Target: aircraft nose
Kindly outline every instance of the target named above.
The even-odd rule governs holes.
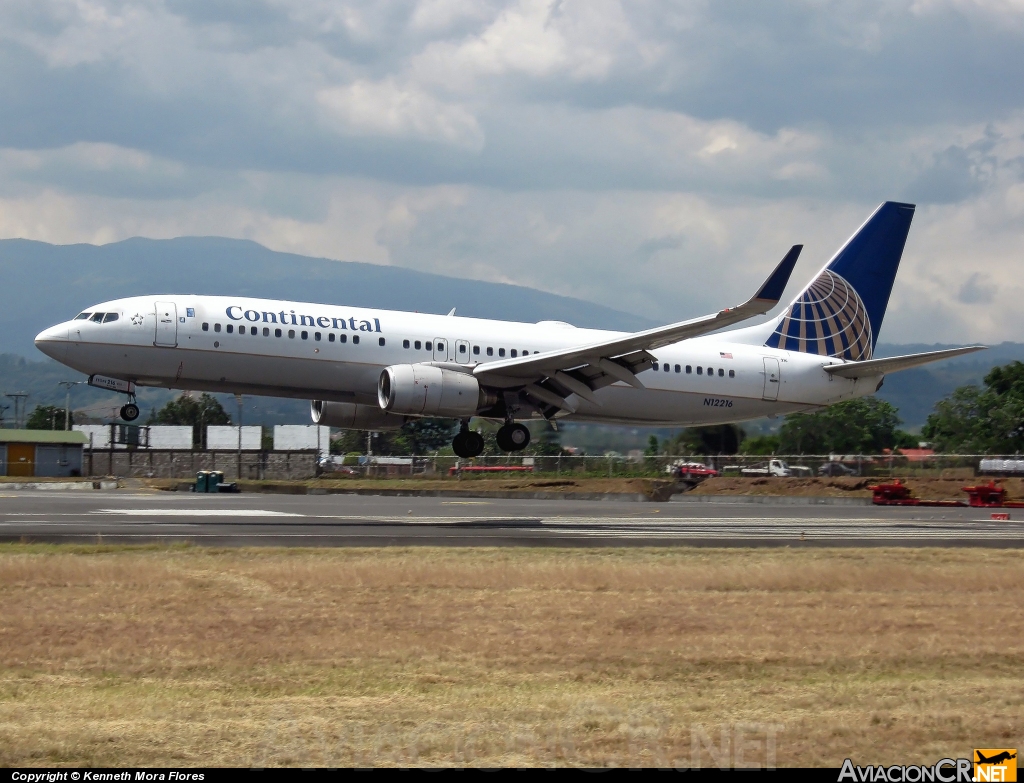
[[[68,324],[60,324],[49,328],[39,333],[34,340],[35,346],[46,355],[62,362],[66,355],[68,346]]]

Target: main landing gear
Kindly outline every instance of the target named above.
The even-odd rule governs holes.
[[[519,451],[527,447],[530,441],[530,431],[526,426],[520,423],[509,422],[502,426],[498,431],[496,435],[496,442],[500,449],[507,452],[512,452]]]
[[[530,431],[524,424],[510,422],[501,427],[496,434],[496,442],[500,449],[507,452],[515,452],[523,450],[530,442]],[[484,438],[479,433],[469,430],[467,422],[463,422],[459,432],[452,441],[452,449],[459,458],[475,458],[484,452]]]
[[[468,430],[468,422],[462,422],[459,433],[454,438],[452,444],[453,450],[458,457],[463,458],[471,458],[479,456],[483,452],[485,444],[483,438],[479,433]]]

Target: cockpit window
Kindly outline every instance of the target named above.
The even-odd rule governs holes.
[[[105,313],[94,313],[89,320],[98,323],[102,323]]]
[[[91,314],[90,312],[83,312],[76,316],[74,320],[84,320],[89,318]]]
[[[103,323],[108,323],[113,322],[118,320],[118,313],[107,313],[103,319]]]

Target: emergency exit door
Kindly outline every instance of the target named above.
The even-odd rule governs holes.
[[[777,400],[779,392],[780,380],[780,364],[778,360],[774,358],[764,357],[764,378],[763,399],[772,401]]]
[[[166,347],[175,347],[177,343],[177,321],[176,304],[172,302],[157,302],[155,306],[156,310],[155,345]]]

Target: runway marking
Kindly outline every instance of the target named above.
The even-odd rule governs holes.
[[[87,512],[91,514],[144,516],[202,516],[225,517],[303,517],[304,515],[295,513],[255,509],[182,509],[98,509]]]

